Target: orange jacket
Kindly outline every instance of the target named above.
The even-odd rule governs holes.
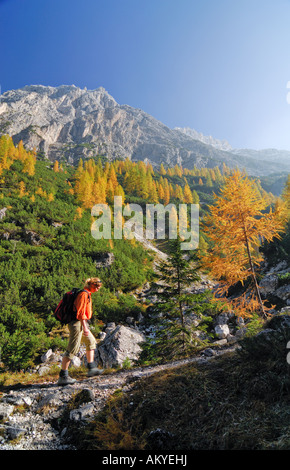
[[[77,312],[76,317],[77,320],[89,320],[92,316],[92,310],[91,293],[88,291],[83,291],[78,294],[75,300],[74,304],[76,308]]]

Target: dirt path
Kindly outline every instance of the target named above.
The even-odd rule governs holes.
[[[151,375],[161,370],[170,369],[191,363],[198,363],[213,360],[216,356],[235,349],[235,347],[219,351],[216,355],[210,357],[199,356],[156,366],[141,367],[81,380],[72,385],[62,387],[50,382],[26,386],[18,385],[10,388],[2,397],[0,405],[0,435],[0,450],[78,450],[74,447],[66,444],[66,438],[69,431],[69,426],[65,426],[57,431],[55,424],[63,414],[72,396],[83,390],[89,397],[89,401],[78,408],[70,411],[69,420],[73,422],[83,423],[102,409],[110,395],[118,389],[128,386],[131,382]]]

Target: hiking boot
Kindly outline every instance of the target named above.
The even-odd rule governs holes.
[[[58,380],[57,385],[70,385],[75,383],[76,381],[76,379],[74,379],[68,376],[60,376]]]
[[[96,367],[92,367],[94,368],[89,368],[88,371],[87,376],[90,377],[102,374],[105,371],[102,369],[100,369]]]

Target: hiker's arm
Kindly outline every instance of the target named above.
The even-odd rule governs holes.
[[[83,322],[84,320],[85,321],[89,318],[87,310],[88,300],[88,295],[86,292],[82,292],[80,293],[79,293],[75,301],[75,306],[77,311],[76,315],[76,319],[82,322],[82,325],[84,331],[89,328]]]
[[[89,329],[87,323],[87,321],[83,319],[81,321],[83,333],[86,336],[90,335],[89,334]]]

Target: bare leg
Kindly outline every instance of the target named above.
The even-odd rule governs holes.
[[[62,370],[68,370],[69,365],[71,361],[68,357],[63,357],[62,362],[62,367],[61,365]]]
[[[92,363],[94,360],[94,354],[95,350],[93,349],[94,350],[90,350],[86,351],[87,362],[90,363]]]

